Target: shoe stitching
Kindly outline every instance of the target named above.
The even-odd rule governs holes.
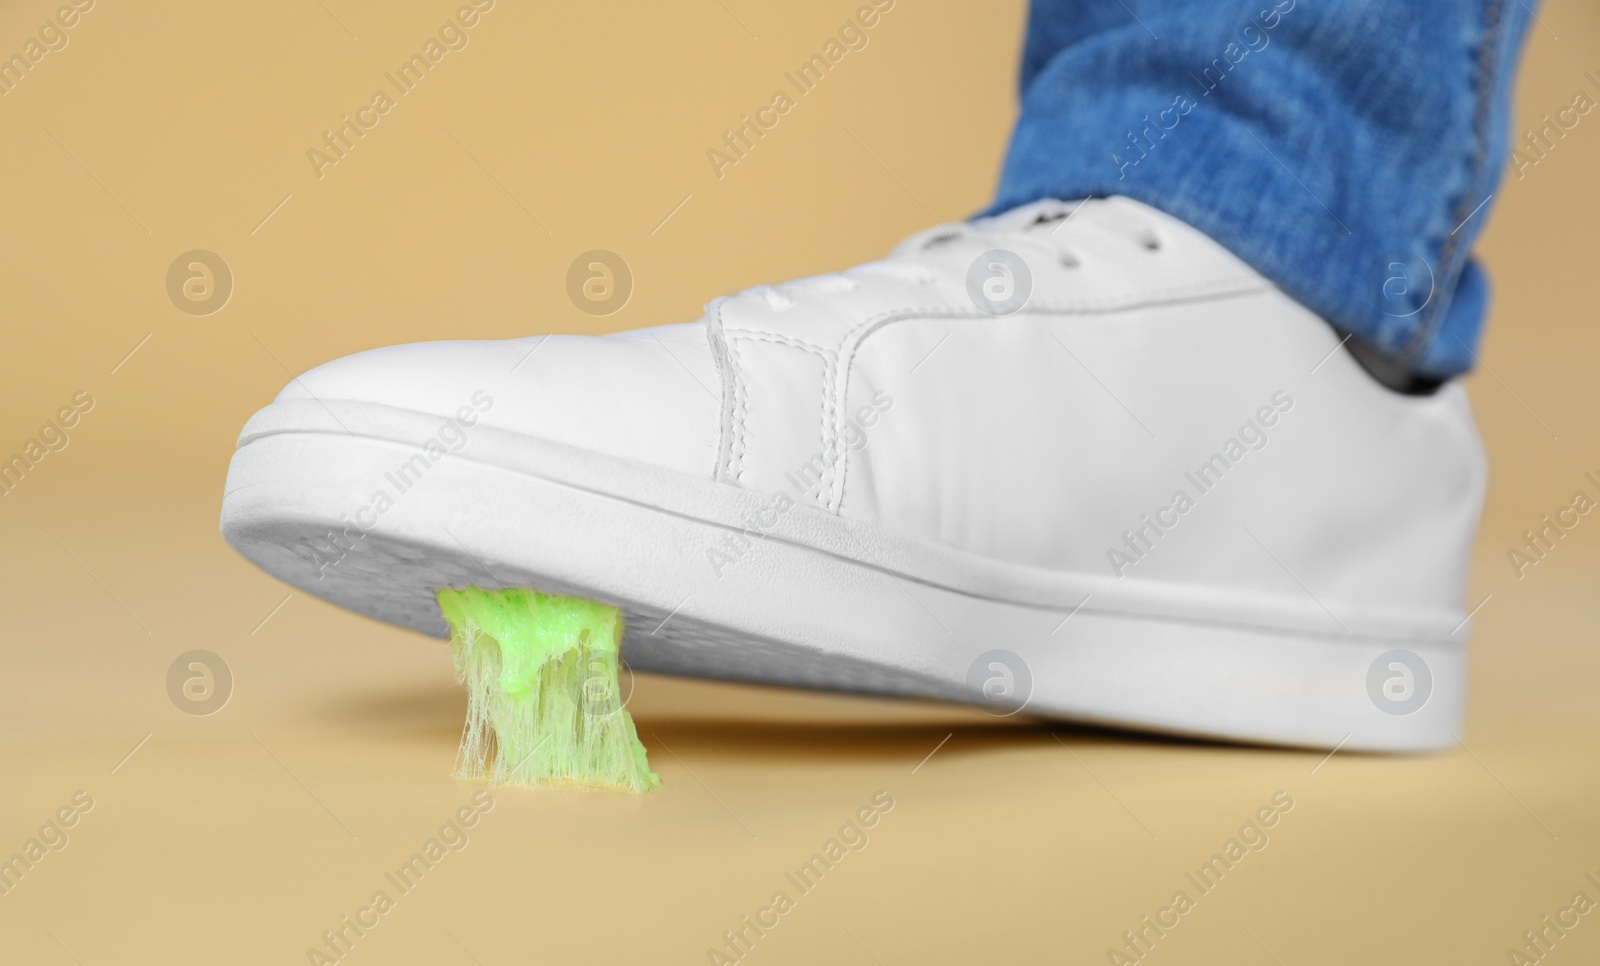
[[[728,327],[723,323],[723,303],[719,300],[714,320],[729,350],[734,390],[728,469],[730,478],[743,482],[743,457],[747,449],[745,420],[748,410],[748,391],[732,336],[767,340],[818,353],[824,360],[823,414],[828,423],[822,435],[823,449],[843,435],[838,416],[849,387],[845,386],[857,351],[873,331],[893,322],[920,317],[948,319],[993,319],[975,309],[947,305],[895,308],[865,318],[840,336],[837,351],[784,334],[758,328]],[[1107,312],[1182,301],[1186,298],[1204,298],[1276,290],[1276,285],[1258,277],[1242,276],[1146,289],[1137,292],[1029,304],[1019,314],[1081,315]],[[839,512],[848,471],[848,456],[842,453],[828,468],[827,501],[820,500],[823,489],[819,484],[819,505],[832,512]],[[832,360],[843,358],[842,367]]]
[[[1126,297],[1081,299],[1066,302],[1029,304],[1015,315],[1053,315],[1066,316],[1100,314],[1162,304],[1171,304],[1196,296],[1224,297],[1276,290],[1276,286],[1262,279],[1235,278],[1148,290],[1132,301]],[[846,332],[840,341],[841,366],[836,374],[833,389],[836,399],[833,409],[836,414],[841,410],[839,401],[847,394],[849,373],[859,349],[873,333],[895,322],[918,318],[961,319],[995,319],[976,310],[945,306],[894,309],[869,317]],[[841,459],[842,464],[826,507],[836,514],[842,502],[844,483],[848,476],[849,462]],[[836,415],[832,435],[835,439],[843,432]]]
[[[837,445],[837,437],[829,437],[836,422],[835,414],[836,400],[830,391],[836,371],[836,356],[830,352],[823,357],[824,363],[820,395],[821,399],[821,448],[818,453],[826,454],[831,451],[836,454],[834,459],[826,465],[829,476],[828,493],[831,501],[832,489],[845,457]],[[823,498],[823,488],[820,481],[815,501],[819,507],[828,505]]]
[[[783,335],[762,330],[746,329],[727,329],[727,335],[730,342],[742,339],[772,343],[805,351],[819,358],[823,368],[821,391],[819,393],[819,431],[820,453],[826,453],[830,427],[834,424],[832,401],[828,388],[831,384],[836,370],[836,357],[834,353],[818,345]],[[815,500],[818,506],[824,506],[824,494],[833,492],[831,475],[824,486],[824,480],[818,480],[818,490]],[[824,472],[833,473],[839,460],[826,465]],[[740,478],[742,482],[743,467],[742,458],[744,451],[741,447]]]
[[[734,399],[738,380],[734,361],[729,351],[721,318],[722,301],[718,300],[714,305],[714,310],[708,305],[707,322],[707,337],[710,351],[721,381],[721,398],[719,402],[719,433],[711,477],[715,481],[725,481],[727,477],[726,468],[731,465],[732,453]]]
[[[748,414],[748,389],[736,340],[724,334],[733,365],[734,381],[734,400],[729,460],[727,470],[729,479],[742,483],[744,467],[743,460],[747,445],[747,427],[745,421]]]
[[[834,413],[838,402],[831,391],[837,366],[837,354],[822,345],[769,330],[752,328],[735,328],[727,330],[742,337],[785,345],[811,353],[820,358],[823,364],[822,383],[819,394],[821,425],[819,432],[819,453],[829,453],[830,434],[835,424]],[[832,496],[834,482],[844,458],[842,452],[833,462],[826,464],[827,484],[825,489],[822,480],[818,480],[818,490],[815,499],[818,506],[826,506]]]
[[[1231,278],[1142,290],[1133,295],[1123,294],[1081,298],[1056,302],[1030,302],[1015,314],[1046,312],[1060,314],[1074,314],[1080,311],[1103,311],[1127,308],[1136,308],[1151,304],[1165,304],[1180,300],[1185,296],[1239,293],[1275,289],[1274,285],[1264,279],[1240,276]],[[838,351],[843,352],[844,345],[858,332],[897,315],[939,313],[948,316],[980,318],[995,318],[972,308],[946,306],[941,307],[899,308],[887,310],[868,317],[847,331],[840,340]]]
[[[781,333],[759,328],[739,327],[725,327],[725,331],[742,337],[782,343],[827,357],[834,356],[833,350],[821,345]]]

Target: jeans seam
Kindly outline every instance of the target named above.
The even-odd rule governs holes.
[[[1485,186],[1484,173],[1487,169],[1487,150],[1489,117],[1493,110],[1494,91],[1492,81],[1506,34],[1505,0],[1493,0],[1485,6],[1484,38],[1477,52],[1477,67],[1473,77],[1473,89],[1477,101],[1473,121],[1473,149],[1468,161],[1469,183],[1456,204],[1453,219],[1458,227],[1456,233],[1446,236],[1440,254],[1440,267],[1445,273],[1440,281],[1452,297],[1438,299],[1437,308],[1426,314],[1424,324],[1403,343],[1397,354],[1402,362],[1410,367],[1423,354],[1441,330],[1465,265],[1464,257],[1455,265],[1466,222],[1474,212],[1473,201]]]

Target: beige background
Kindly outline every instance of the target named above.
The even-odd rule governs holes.
[[[299,962],[475,792],[448,777],[463,705],[440,643],[346,614],[275,583],[228,550],[215,530],[221,484],[237,428],[295,372],[345,352],[398,341],[613,329],[692,318],[712,294],[875,258],[905,233],[979,208],[992,188],[1011,117],[1022,7],[904,1],[748,157],[717,180],[704,153],[837,29],[854,5],[753,3],[498,5],[322,180],[304,154],[451,16],[452,3],[302,0],[260,5],[98,2],[0,103],[0,272],[5,294],[0,453],[10,454],[81,389],[97,404],[0,505],[5,635],[0,647],[0,857],[18,849],[80,789],[96,804],[0,903],[0,961],[23,963]],[[1483,371],[1469,381],[1495,468],[1469,604],[1479,603],[1468,747],[1437,758],[1395,759],[1208,746],[1010,721],[963,710],[639,677],[632,707],[666,788],[647,797],[500,790],[463,852],[451,854],[354,946],[350,963],[696,962],[880,789],[895,799],[864,850],[845,859],[749,955],[767,963],[1097,962],[1280,789],[1297,803],[1254,853],[1156,945],[1151,961],[1194,963],[1506,962],[1506,949],[1582,890],[1600,901],[1600,782],[1595,625],[1600,522],[1587,521],[1520,581],[1505,552],[1600,469],[1594,299],[1600,115],[1591,115],[1523,179],[1504,184],[1482,249],[1498,289]],[[1552,0],[1530,35],[1517,128],[1569,103],[1600,63],[1600,10],[1580,0]],[[620,314],[595,320],[568,301],[563,276],[577,253],[616,250],[633,266],[637,290]],[[222,654],[236,677],[231,703],[210,718],[180,713],[164,690],[167,665],[193,647]],[[164,289],[169,263],[197,247],[221,254],[238,280],[226,308],[204,319],[178,312]],[[0,55],[23,49],[55,5],[21,0],[0,7]],[[1600,958],[1600,919],[1558,941],[1561,963]]]

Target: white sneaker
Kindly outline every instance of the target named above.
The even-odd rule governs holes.
[[[289,584],[369,616],[445,636],[433,591],[441,585],[523,585],[612,601],[627,612],[626,659],[634,668],[697,676],[971,701],[991,708],[1183,734],[1322,747],[1417,749],[1449,746],[1462,719],[1465,681],[1464,574],[1485,485],[1484,459],[1462,388],[1453,382],[1430,396],[1398,395],[1367,376],[1330,327],[1201,233],[1143,204],[1116,197],[1076,205],[1052,201],[911,237],[883,262],[714,300],[701,321],[610,335],[405,345],[355,354],[306,372],[245,425],[228,476],[221,529],[236,549]]]

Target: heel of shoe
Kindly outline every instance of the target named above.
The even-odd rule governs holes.
[[[1040,650],[1027,657],[1035,682],[1030,710],[1132,728],[1256,743],[1393,752],[1442,750],[1456,743],[1465,716],[1466,650],[1463,644],[1334,635],[1298,634],[1265,629],[1084,613],[1073,619],[1075,633],[1054,650]]]

